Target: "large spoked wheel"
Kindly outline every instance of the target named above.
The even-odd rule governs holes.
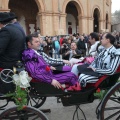
[[[34,89],[35,90],[31,90],[29,94],[28,102],[28,106],[31,106],[37,108],[41,107],[45,102],[46,101],[46,97],[41,97],[39,93]]]
[[[13,107],[8,109],[7,109],[0,114],[0,120],[48,120],[48,119],[44,113],[32,107],[27,107],[23,110],[19,111],[18,112],[17,107]]]
[[[100,120],[120,120],[120,83],[118,83],[110,89],[104,98],[101,104],[101,108],[99,116]]]

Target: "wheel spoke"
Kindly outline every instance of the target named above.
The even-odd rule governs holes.
[[[112,118],[118,114],[120,114],[120,110],[114,113],[108,117],[103,120],[108,120]]]
[[[120,107],[108,107],[110,108],[105,108],[104,111],[112,110],[116,109],[120,109]]]
[[[120,115],[119,115],[116,120],[120,120]]]
[[[110,89],[105,97],[102,102],[100,106],[101,109],[100,110],[99,114],[100,120],[119,120],[120,118],[120,83],[115,84],[111,89]]]

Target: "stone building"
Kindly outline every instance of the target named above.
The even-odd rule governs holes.
[[[18,17],[18,20],[21,24],[27,33],[29,33],[35,31],[40,31],[41,35],[48,35],[52,36],[55,35],[79,33],[81,34],[84,33],[88,34],[93,31],[98,32],[100,32],[107,29],[107,30],[111,31],[111,0],[0,0],[0,11],[3,12],[10,11],[15,12]]]

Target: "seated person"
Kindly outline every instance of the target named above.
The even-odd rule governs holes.
[[[102,46],[106,48],[103,50],[102,51],[95,59],[90,65],[84,64],[86,65],[77,65],[77,64],[73,66],[71,72],[72,72],[77,75],[80,73],[79,80],[80,83],[82,87],[85,87],[87,83],[96,83],[94,82],[98,81],[99,77],[105,74],[107,75],[111,75],[115,73],[117,69],[120,64],[120,49],[116,49],[113,45],[115,41],[114,35],[113,37],[110,33],[105,33],[103,36],[102,40],[101,41]]]
[[[85,40],[83,36],[81,35],[77,43],[77,46],[78,50],[81,50],[83,54],[84,57],[86,54],[86,49]]]
[[[77,46],[75,42],[72,42],[71,45],[71,49],[65,53],[63,55],[63,59],[69,60],[74,56],[81,56],[82,52],[81,51],[77,49]]]
[[[40,43],[38,37],[34,37],[31,35],[26,37],[26,42],[28,49],[24,50],[24,52],[22,54],[22,59],[24,63],[26,70],[30,73],[31,77],[32,77],[37,80],[41,82],[45,82],[50,84],[54,86],[54,87],[61,88],[61,84],[65,84],[66,83],[72,86],[73,86],[77,91],[79,86],[77,77],[74,73],[68,72],[63,73],[59,74],[55,74],[51,71],[54,70],[55,70],[55,68],[51,66],[47,63],[42,55],[37,52],[38,48],[39,50]],[[67,63],[67,61],[63,60],[62,60],[59,62],[64,63],[62,62]]]
[[[62,72],[67,71],[71,71],[71,67],[67,65],[71,64],[68,62],[70,61],[65,60],[61,60],[55,59],[49,56],[39,48],[37,51],[37,53],[38,51],[41,56],[42,54],[42,56],[46,62],[50,65],[55,67],[57,70],[54,70],[54,73]],[[31,37],[37,37],[40,41],[40,47],[42,43],[43,42],[41,42],[39,33],[33,32],[35,33],[30,34],[33,36]],[[63,65],[66,64],[65,66]]]
[[[94,58],[97,54],[97,47],[99,43],[100,43],[98,34],[94,32],[92,33],[90,33],[89,41],[91,44],[90,50],[89,51],[89,55],[93,56]]]
[[[70,50],[70,47],[71,43],[68,44],[68,40],[67,39],[63,39],[62,44],[60,50],[60,54],[63,56],[61,57],[65,59],[64,57],[64,53],[65,53]],[[65,58],[67,59],[69,58]]]
[[[94,32],[92,33],[90,33],[89,40],[89,41],[91,45],[89,52],[89,56],[91,56],[90,59],[92,60],[88,61],[87,62],[88,59],[85,60],[86,57],[77,59],[73,58],[70,60],[71,65],[76,64],[76,63],[85,61],[86,62],[91,63],[96,55],[97,55],[98,50],[97,49],[99,43],[100,43],[98,34]],[[88,58],[88,57],[87,56],[87,58]],[[91,58],[92,57],[94,58]]]

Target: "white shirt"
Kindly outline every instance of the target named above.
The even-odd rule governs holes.
[[[96,48],[97,50],[97,46],[100,41],[96,41],[93,45],[92,44],[89,51],[89,55],[96,56],[97,52]]]

